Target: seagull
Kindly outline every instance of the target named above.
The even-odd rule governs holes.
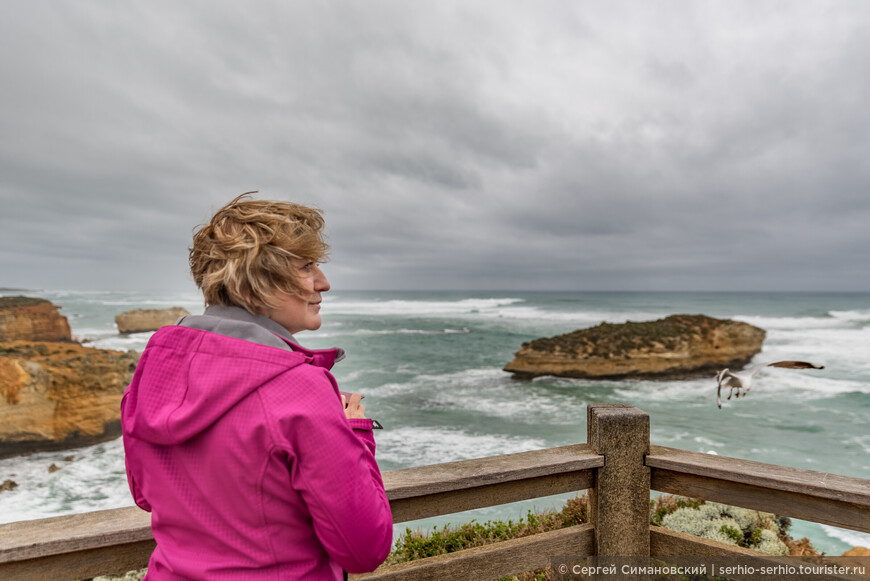
[[[717,405],[721,409],[721,393],[723,386],[730,389],[727,399],[731,399],[732,393],[736,398],[748,394],[752,386],[752,376],[764,367],[778,367],[796,369],[823,369],[823,366],[801,361],[778,361],[751,366],[742,372],[733,372],[726,368],[718,372],[716,377],[718,382],[717,395]]]

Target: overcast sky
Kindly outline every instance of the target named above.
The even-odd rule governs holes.
[[[192,229],[238,193],[259,189],[258,196],[314,204],[325,211],[333,258],[325,268],[334,289],[773,290],[870,291],[870,1],[812,1],[473,1],[95,1],[3,0],[0,4],[0,286],[51,289],[194,289],[186,267]]]

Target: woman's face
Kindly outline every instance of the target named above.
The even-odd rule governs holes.
[[[297,269],[298,280],[305,293],[302,297],[287,295],[279,295],[278,302],[275,308],[272,308],[270,318],[281,325],[291,333],[307,330],[315,330],[320,328],[322,322],[319,314],[322,300],[321,293],[327,292],[330,288],[329,283],[317,263],[299,259],[293,261],[293,267]]]

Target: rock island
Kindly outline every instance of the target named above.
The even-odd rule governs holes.
[[[713,374],[723,367],[740,368],[760,351],[766,334],[764,330],[742,322],[717,319],[703,315],[689,315],[681,314],[650,322],[603,323],[598,326],[548,338],[543,338],[524,343],[513,359],[504,369],[523,379],[546,376],[611,379],[635,378],[642,379],[673,379]]]

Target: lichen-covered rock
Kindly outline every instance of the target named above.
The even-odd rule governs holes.
[[[0,342],[13,341],[71,341],[71,330],[67,319],[59,313],[57,307],[49,301],[44,299],[21,296],[0,297]]]
[[[513,360],[504,369],[523,379],[546,375],[582,378],[648,378],[667,379],[708,374],[725,367],[740,368],[761,350],[766,331],[743,322],[716,319],[702,315],[674,315],[655,321],[618,324],[603,323],[595,327],[550,338],[539,339],[523,344]]]
[[[96,349],[73,343],[34,342],[9,342],[0,344],[0,418],[0,458],[37,451],[56,450],[88,445],[120,436],[120,401],[138,362],[139,353]]]
[[[166,309],[140,309],[128,311],[118,314],[115,318],[116,324],[120,333],[132,333],[154,331],[165,325],[172,325],[180,318],[191,314],[188,311],[180,307],[173,307]]]

